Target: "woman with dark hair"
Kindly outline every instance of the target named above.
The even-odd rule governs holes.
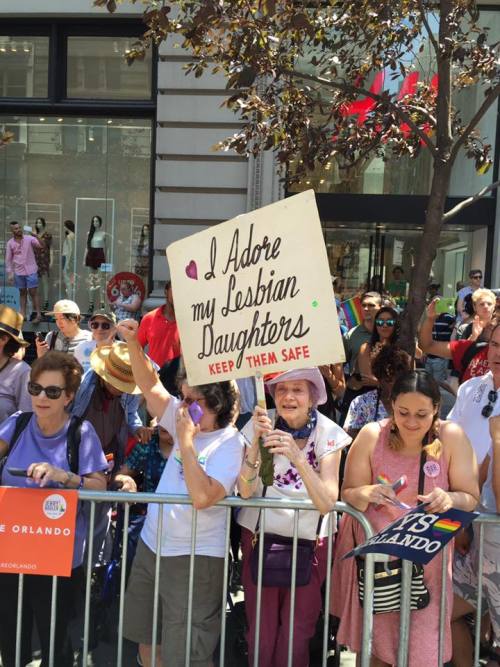
[[[378,383],[378,387],[357,397],[351,402],[343,427],[354,439],[365,424],[387,418],[391,412],[391,393],[394,382],[398,376],[412,370],[414,364],[409,354],[398,347],[385,345],[378,347],[372,355],[372,372]]]
[[[0,426],[0,457],[7,456],[0,479],[3,485],[29,488],[80,489],[104,491],[106,487],[105,474],[107,463],[97,434],[89,422],[83,420],[79,429],[78,456],[70,456],[68,450],[75,448],[76,430],[67,410],[81,382],[82,367],[71,355],[59,352],[50,352],[33,363],[28,388],[33,404],[22,429],[15,438],[22,412],[11,416]],[[22,628],[17,628],[16,614],[19,578],[17,574],[0,574],[0,650],[3,666],[10,667],[15,665],[17,629],[21,634],[21,665],[31,662],[31,633],[33,621],[36,625],[41,647],[43,665],[48,665],[50,649],[52,576],[29,576],[24,578]],[[73,652],[68,628],[76,599],[77,585],[81,578],[83,556],[88,527],[81,505],[77,514],[71,578],[58,578],[54,655],[54,665],[61,667],[73,667]],[[26,476],[19,477],[11,474],[13,468],[26,469]]]
[[[26,362],[13,358],[16,353],[22,348],[30,346],[22,337],[23,316],[8,306],[0,305],[0,423],[17,411],[25,411],[31,409],[31,400],[27,390],[30,368]]]
[[[233,383],[225,381],[208,385],[189,386],[184,375],[180,375],[182,400],[171,395],[160,381],[150,361],[144,354],[137,337],[138,325],[135,320],[123,320],[117,327],[121,338],[127,342],[134,379],[145,397],[149,412],[173,438],[173,447],[157,488],[157,492],[190,496],[193,505],[180,504],[150,505],[140,539],[130,576],[125,603],[124,636],[138,644],[142,664],[151,665],[152,611],[155,593],[155,574],[158,544],[158,515],[161,510],[163,520],[159,546],[160,566],[159,602],[162,629],[158,635],[162,647],[157,649],[164,665],[180,665],[186,663],[186,624],[184,612],[188,600],[193,508],[197,510],[196,536],[194,562],[194,595],[192,599],[192,624],[193,640],[188,663],[202,667],[211,665],[219,636],[225,554],[226,508],[213,506],[233,491],[241,464],[243,446],[241,437],[233,425],[237,409],[237,394]]]
[[[298,520],[298,539],[317,541],[309,583],[296,587],[293,635],[293,663],[295,667],[306,667],[309,663],[309,642],[314,634],[322,603],[321,589],[326,575],[328,539],[328,527],[321,517],[328,514],[337,500],[339,489],[339,470],[341,450],[351,443],[351,438],[336,424],[318,411],[317,406],[326,402],[327,396],[324,380],[318,368],[306,368],[298,370],[289,370],[268,379],[266,385],[275,402],[276,410],[269,411],[257,406],[252,419],[242,430],[247,446],[238,481],[238,489],[243,498],[256,497],[281,498],[289,501],[308,499],[314,503],[316,511],[300,512]],[[258,648],[254,645],[255,637],[257,587],[252,575],[252,564],[255,536],[259,531],[260,513],[257,509],[245,507],[238,514],[237,521],[242,527],[243,581],[248,628],[249,664],[253,663],[255,651],[259,654],[258,664],[262,667],[282,667],[287,664],[291,595],[290,586],[269,585],[262,588],[260,644]],[[292,537],[294,528],[294,510],[281,508],[265,510],[265,531],[286,538]],[[258,473],[261,465],[259,442],[261,438],[273,456],[274,474],[271,485],[264,487]]]
[[[476,507],[479,497],[477,462],[471,446],[463,430],[455,423],[439,420],[440,391],[436,381],[426,371],[411,371],[399,377],[394,384],[391,394],[392,418],[364,426],[352,446],[347,459],[341,498],[366,515],[376,533],[404,514],[405,510],[395,504],[396,495],[391,485],[405,474],[407,483],[397,496],[398,500],[411,506],[421,502],[426,503],[428,512],[441,513],[453,508],[470,511]],[[345,515],[338,536],[333,576],[338,585],[332,592],[332,614],[341,618],[337,640],[357,653],[361,647],[362,611],[358,596],[358,576],[356,558],[342,560],[342,556],[364,540],[360,525]],[[440,592],[443,552],[424,567],[424,583],[430,594],[428,605],[410,612],[409,667],[438,666]],[[388,667],[397,663],[400,613],[395,611],[374,615],[374,622],[371,666]],[[451,659],[450,617],[452,604],[451,562],[449,558],[446,586],[447,596],[444,645],[444,662]],[[385,563],[376,563],[376,568],[383,567]]]
[[[371,360],[372,354],[376,352],[380,346],[390,345],[393,346],[397,344],[400,328],[400,317],[397,311],[393,308],[389,306],[384,306],[377,311],[374,320],[374,326],[372,332],[370,341],[361,346],[358,358],[358,364],[359,372],[362,376],[364,386],[378,386],[378,381],[372,371]]]

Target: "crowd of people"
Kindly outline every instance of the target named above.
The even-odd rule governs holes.
[[[36,337],[37,358],[31,367],[23,361],[22,314],[0,305],[0,483],[11,486],[101,490],[119,487],[123,493],[143,491],[190,496],[192,504],[140,505],[131,514],[128,539],[130,568],[124,610],[123,636],[138,645],[137,663],[151,667],[155,590],[159,595],[156,664],[171,667],[185,665],[189,580],[193,575],[191,666],[211,667],[219,640],[226,543],[227,511],[216,504],[226,496],[281,499],[285,506],[264,511],[243,505],[231,520],[232,583],[241,565],[249,665],[257,656],[260,667],[281,667],[288,662],[290,608],[293,604],[293,666],[310,665],[310,646],[323,606],[329,542],[335,540],[329,611],[339,619],[337,641],[359,654],[362,634],[363,561],[341,557],[364,540],[359,524],[347,514],[330,523],[326,518],[340,498],[365,515],[377,532],[402,515],[404,509],[396,503],[392,483],[404,474],[408,481],[397,497],[409,506],[425,502],[428,511],[439,513],[452,508],[496,513],[500,505],[500,324],[496,293],[481,287],[480,272],[471,271],[469,288],[458,293],[455,314],[444,308],[437,283],[429,284],[429,303],[419,328],[415,355],[403,349],[400,339],[401,314],[395,302],[374,290],[361,295],[362,322],[343,335],[347,363],[289,370],[264,378],[269,408],[257,407],[251,378],[190,387],[186,378],[170,282],[165,287],[165,303],[137,322],[134,299],[123,293],[121,320],[111,308],[96,311],[84,322],[78,304],[66,299],[53,304],[55,327],[46,338]],[[472,633],[466,618],[477,601],[477,574],[484,566],[483,593],[487,616],[482,628],[474,628],[488,644],[490,667],[500,662],[500,631],[499,532],[494,524],[486,526],[482,563],[475,531],[460,533],[447,565],[444,659],[457,667],[472,666]],[[89,503],[79,503],[72,576],[59,581],[54,666],[71,667],[74,658],[67,621],[74,615],[76,594],[87,562],[102,563],[109,555],[113,503],[96,504],[92,553],[88,554]],[[442,553],[423,568],[424,601],[411,610],[409,666],[438,665]],[[30,662],[32,627],[37,627],[44,662],[48,660],[52,578],[32,575],[24,585],[21,664]],[[0,651],[3,667],[15,665],[18,574],[0,574]],[[399,611],[375,613],[372,666],[396,665],[399,640]],[[297,587],[292,601],[290,573],[269,568],[274,548],[289,551],[295,528],[298,532]],[[316,509],[295,513],[285,502],[308,498]],[[260,596],[260,644],[255,645],[259,573],[263,584]],[[190,561],[193,511],[197,512],[194,569]],[[395,273],[392,292],[403,290],[401,276]],[[27,470],[23,478],[8,472],[14,467]],[[154,585],[159,563],[159,587]]]

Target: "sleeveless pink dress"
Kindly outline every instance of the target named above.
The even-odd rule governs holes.
[[[340,618],[338,641],[358,654],[361,650],[362,609],[359,603],[356,564],[354,557],[342,561],[341,557],[355,546],[365,541],[363,530],[350,516],[344,514],[337,537],[331,592],[331,613]],[[409,667],[438,667],[439,611],[440,607],[442,551],[424,568],[424,580],[430,593],[430,603],[426,608],[410,612]],[[417,502],[420,456],[406,457],[390,449],[388,443],[390,424],[387,419],[381,422],[381,432],[374,449],[371,462],[372,472],[372,483],[378,483],[377,476],[383,475],[393,482],[406,473],[408,480],[408,487],[398,495],[399,499],[413,507]],[[390,665],[396,665],[399,640],[399,612],[374,615],[372,654]],[[404,510],[395,507],[383,506],[377,511],[371,503],[365,513],[376,533],[403,514]],[[445,662],[451,660],[451,634],[450,623],[453,598],[452,589],[452,562],[451,549],[448,564],[444,657]],[[442,455],[438,461],[440,468],[439,474],[432,478],[426,475],[424,481],[424,493],[430,493],[436,486],[448,491],[448,464]]]

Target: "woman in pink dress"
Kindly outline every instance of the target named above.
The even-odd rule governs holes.
[[[428,373],[411,371],[396,380],[391,394],[393,415],[390,419],[364,426],[351,448],[346,463],[342,499],[365,514],[376,533],[405,512],[392,503],[396,496],[389,483],[379,484],[379,476],[393,482],[406,474],[409,485],[397,495],[397,499],[414,507],[419,502],[428,503],[428,512],[440,513],[452,508],[471,511],[476,507],[479,496],[477,463],[471,446],[461,427],[454,423],[438,420],[440,397],[439,386]],[[341,561],[342,555],[365,540],[358,523],[345,515],[338,535],[332,587],[332,614],[340,618],[338,641],[356,652],[360,653],[362,628],[362,609],[359,602],[356,563],[354,557]],[[439,609],[441,588],[442,554],[438,554],[424,569],[424,581],[430,593],[430,603],[423,609],[410,612],[409,667],[436,667],[438,663],[439,625]],[[399,611],[374,615],[371,667],[383,667],[396,665],[399,641]],[[452,605],[451,557],[448,566],[444,661],[451,660],[450,614]],[[418,495],[418,482],[421,466],[424,473],[423,494]]]

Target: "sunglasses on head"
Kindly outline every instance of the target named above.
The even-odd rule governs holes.
[[[382,327],[384,326],[391,327],[395,326],[395,319],[386,319],[388,320],[380,319],[376,319],[375,322],[376,325]]]
[[[486,418],[490,417],[493,411],[495,403],[497,399],[497,391],[491,390],[488,393],[488,404],[483,407],[481,411],[482,416]]]
[[[54,400],[59,399],[62,393],[65,389],[64,387],[54,386],[53,385],[44,387],[37,383],[32,382],[28,382],[27,388],[30,395],[35,396],[39,396],[43,390],[47,398]]]
[[[104,330],[109,330],[111,326],[110,322],[109,322],[90,321],[90,328],[95,330],[101,328]]]

